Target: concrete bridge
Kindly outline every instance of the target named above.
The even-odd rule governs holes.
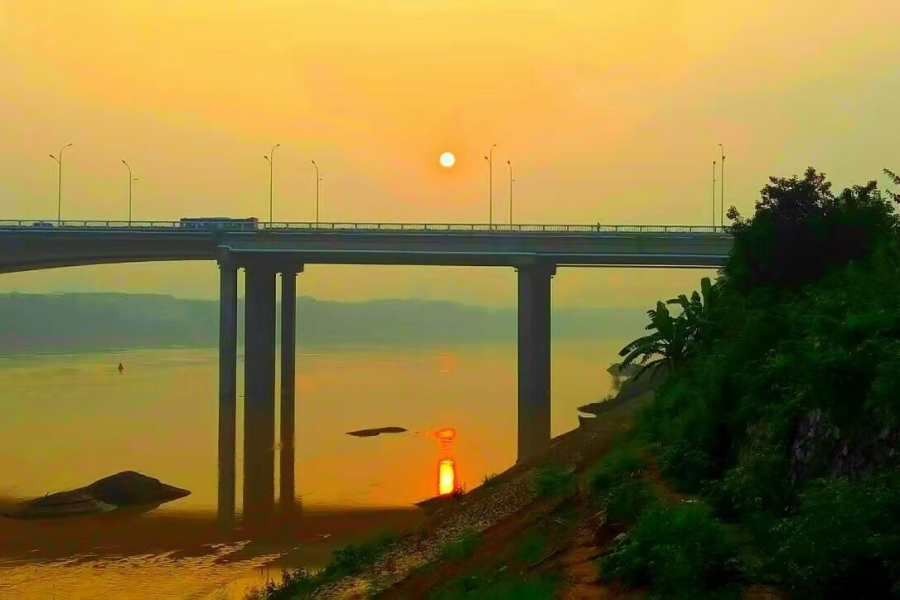
[[[0,221],[0,273],[87,265],[157,261],[216,260],[220,269],[219,427],[219,512],[226,523],[234,517],[236,464],[237,270],[245,269],[245,316],[244,519],[249,522],[266,520],[274,510],[275,386],[276,336],[276,275],[281,275],[281,363],[280,498],[291,503],[294,497],[294,381],[296,277],[309,264],[367,264],[502,267],[516,269],[518,276],[518,456],[521,461],[547,448],[550,440],[550,320],[551,280],[558,267],[616,267],[715,268],[724,265],[733,243],[727,229],[707,226],[521,225],[344,223],[224,223],[211,217],[209,223],[187,227],[182,222],[36,221]]]

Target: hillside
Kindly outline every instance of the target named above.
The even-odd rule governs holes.
[[[260,594],[269,598],[330,597],[358,594],[394,598],[642,598],[887,598],[900,596],[900,349],[900,224],[891,202],[871,183],[834,193],[823,175],[810,168],[802,177],[772,178],[762,191],[754,216],[745,220],[733,209],[735,248],[717,282],[701,281],[700,291],[659,303],[649,313],[650,331],[624,348],[618,372],[634,375],[623,393],[650,375],[654,394],[581,407],[598,415],[557,440],[546,454],[487,481],[471,493],[461,494],[423,528],[398,539],[343,549],[322,573],[297,572]]]
[[[27,352],[89,350],[116,348],[181,346],[212,347],[218,344],[218,305],[216,301],[178,299],[163,295],[93,294],[64,294],[38,295],[13,293],[0,295],[0,354]],[[407,345],[453,343],[514,342],[516,338],[516,311],[512,309],[493,309],[448,302],[413,300],[383,300],[349,303],[317,300],[301,296],[297,301],[297,341],[300,346],[335,344],[388,344]],[[553,339],[581,339],[622,337],[642,320],[643,309],[562,309],[553,312]],[[242,303],[239,307],[239,341],[243,336]]]

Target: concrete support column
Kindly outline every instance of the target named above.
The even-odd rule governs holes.
[[[282,273],[281,320],[281,388],[280,411],[280,433],[279,437],[280,447],[280,477],[279,501],[282,513],[291,513],[295,507],[295,361],[296,335],[296,271],[286,271]]]
[[[275,386],[275,270],[255,266],[246,269],[245,318],[245,382],[244,427],[244,463],[243,510],[245,523],[252,525],[267,522],[272,515],[274,504]]]
[[[556,269],[554,265],[536,264],[518,267],[518,460],[524,460],[548,448],[550,440],[551,379],[550,375],[551,293],[551,279]]]
[[[219,266],[220,270],[220,311],[219,334],[219,413],[218,436],[218,516],[220,524],[229,530],[233,525],[235,506],[236,470],[236,379],[237,357],[237,268],[229,262],[221,262]]]

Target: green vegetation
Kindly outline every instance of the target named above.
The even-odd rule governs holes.
[[[737,545],[730,533],[712,517],[708,508],[701,505],[674,506],[659,502],[644,511],[624,541],[614,548],[602,563],[602,573],[607,578],[618,578],[628,585],[650,585],[654,592],[670,597],[696,598],[704,595],[706,591],[720,591],[735,580]]]
[[[489,475],[485,475],[482,484],[482,488],[488,488],[496,486],[499,482],[497,478],[497,474],[493,473]]]
[[[659,303],[649,313],[648,334],[622,348],[623,370],[667,374],[631,435],[600,461],[587,475],[587,495],[577,495],[578,476],[561,466],[544,466],[532,477],[532,488],[539,498],[561,499],[495,554],[442,585],[432,598],[550,598],[560,581],[527,572],[570,542],[573,523],[584,524],[587,510],[614,542],[598,560],[602,579],[649,592],[650,597],[737,598],[750,583],[772,585],[796,598],[900,597],[900,273],[900,224],[890,200],[900,202],[897,193],[883,197],[873,182],[834,194],[824,175],[810,169],[801,177],[769,179],[752,218],[744,219],[732,208],[734,250],[716,282],[700,280],[701,291]],[[322,574],[296,573],[290,583],[295,591],[341,573],[353,573],[375,560],[376,552],[356,547],[338,553]],[[440,548],[443,561],[460,563],[473,555],[482,538],[473,530]],[[581,516],[567,522],[566,510]],[[898,186],[900,177],[887,173]],[[657,469],[665,481],[655,481]]]
[[[623,480],[640,474],[645,469],[645,462],[633,450],[620,448],[614,450],[605,456],[596,466],[589,477],[589,484],[592,494],[600,495],[608,491]]]
[[[452,561],[458,561],[463,560],[471,556],[479,544],[481,540],[479,533],[472,529],[466,529],[457,540],[446,542],[440,549],[440,555],[443,560]]]
[[[397,536],[391,532],[384,532],[371,541],[357,545],[351,544],[334,552],[331,561],[323,570],[316,572],[304,569],[286,572],[282,576],[282,581],[277,583],[272,581],[262,588],[247,593],[247,598],[263,598],[275,600],[303,597],[310,594],[317,589],[341,578],[356,575],[375,562],[398,540]]]
[[[874,182],[833,193],[824,175],[810,168],[802,177],[772,178],[762,191],[753,217],[745,220],[732,208],[734,251],[715,284],[703,279],[701,292],[660,303],[649,313],[651,333],[622,348],[623,364],[642,364],[642,371],[665,369],[669,376],[656,391],[654,403],[641,414],[637,432],[651,450],[663,476],[676,490],[699,495],[699,503],[679,506],[653,500],[612,454],[590,479],[591,492],[619,511],[614,520],[634,526],[601,562],[604,576],[637,586],[648,585],[652,594],[697,596],[733,592],[744,578],[776,584],[798,597],[900,597],[900,474],[897,470],[900,435],[900,231],[892,200],[900,202],[898,194],[881,195]],[[754,569],[738,568],[738,555],[759,557]],[[719,518],[729,523],[751,549],[745,552]],[[898,176],[885,172],[899,186]]]
[[[549,600],[555,597],[554,591],[558,584],[555,579],[548,577],[526,579],[516,576],[511,576],[500,573],[492,575],[484,570],[480,570],[456,578],[428,597],[433,600],[479,599],[488,600]]]
[[[536,562],[546,555],[548,548],[548,541],[546,536],[536,532],[529,532],[517,547],[516,554],[516,558],[521,562],[527,564],[532,564]]]
[[[539,469],[535,474],[532,483],[532,487],[536,495],[541,498],[556,498],[569,495],[577,489],[577,482],[575,474],[570,470],[558,465],[549,465]]]

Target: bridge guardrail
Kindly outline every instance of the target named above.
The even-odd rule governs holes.
[[[492,224],[422,223],[372,223],[258,222],[255,231],[287,232],[300,231],[334,231],[435,232],[532,233],[577,234],[620,233],[691,233],[730,234],[730,227],[711,226],[656,225],[518,224]],[[53,221],[49,220],[0,220],[0,229],[55,230],[165,230],[182,229],[181,221],[130,221],[76,220]],[[213,228],[193,227],[189,230],[193,232],[213,231]],[[247,230],[236,226],[233,231]],[[227,226],[218,230],[231,231]]]

